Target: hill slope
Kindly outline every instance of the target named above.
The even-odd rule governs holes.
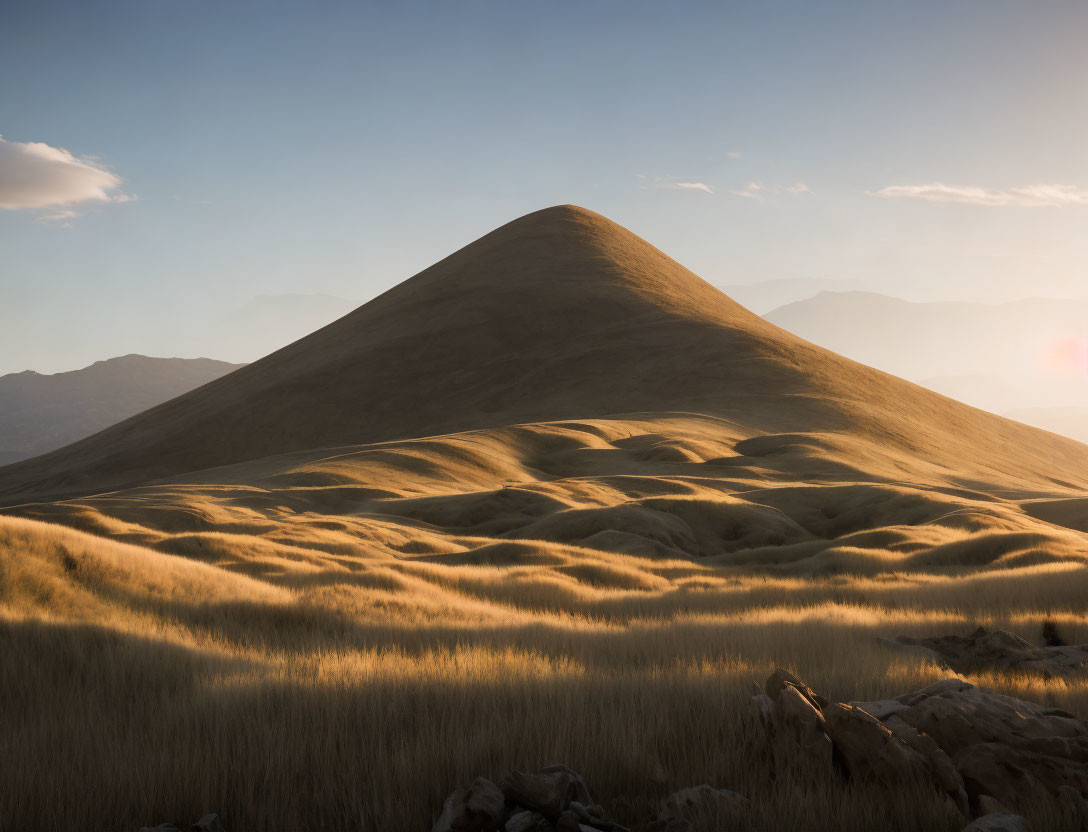
[[[128,355],[99,362],[76,371],[45,375],[31,371],[0,376],[0,464],[36,456],[69,444],[238,369],[239,365],[207,359],[156,358],[139,355]]]
[[[0,470],[0,503],[105,490],[282,453],[532,422],[633,413],[695,412],[735,423],[741,437],[776,433],[779,445],[797,445],[796,432],[839,432],[949,469],[966,480],[1009,477],[1048,484],[1052,477],[1081,480],[1088,467],[1088,448],[977,411],[809,344],[752,314],[635,235],[597,214],[570,205],[538,211],[505,225],[323,329],[235,373],[57,452]]]

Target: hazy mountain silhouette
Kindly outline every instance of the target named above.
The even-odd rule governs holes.
[[[822,292],[812,298],[783,306],[765,315],[768,320],[822,346],[859,361],[913,380],[955,375],[1034,376],[1046,369],[1049,359],[1061,363],[1062,340],[1088,337],[1088,301],[1035,298],[997,304],[957,302],[918,303],[869,292]]]
[[[208,359],[155,358],[138,355],[128,355],[98,362],[81,370],[47,375],[31,371],[0,376],[0,464],[6,464],[50,451],[95,433],[120,421],[229,373],[241,366]]]
[[[721,291],[751,311],[763,315],[787,304],[807,299],[823,291],[841,292],[856,291],[864,288],[862,281],[853,279],[815,278],[784,278],[749,284],[734,284],[718,285]]]

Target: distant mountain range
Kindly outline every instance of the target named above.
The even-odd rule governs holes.
[[[807,339],[859,361],[911,379],[974,374],[1005,376],[1076,370],[1067,363],[1075,357],[1065,354],[1065,344],[1088,336],[1088,301],[1035,298],[997,304],[958,302],[917,303],[870,292],[823,292],[808,299],[783,306],[766,315],[768,320]]]
[[[861,281],[850,279],[818,278],[785,278],[750,284],[727,284],[717,286],[721,291],[751,311],[764,315],[784,305],[809,298],[820,292],[844,292],[859,291],[865,288]]]
[[[137,355],[129,355],[98,362],[80,370],[49,375],[29,371],[0,376],[0,466],[48,452],[90,435],[151,407],[155,406],[233,371],[242,365],[207,359],[156,358]]]
[[[958,302],[917,303],[870,292],[823,292],[810,298],[783,306],[765,315],[768,320],[815,343],[863,363],[900,376],[971,405],[1069,435],[1086,437],[1073,408],[1088,408],[1088,301],[1035,298],[997,304]],[[1043,417],[1038,409],[1066,409]],[[1031,408],[1030,418],[1022,415]]]

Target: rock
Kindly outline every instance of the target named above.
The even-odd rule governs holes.
[[[432,832],[493,832],[501,827],[506,815],[505,799],[502,791],[492,782],[483,778],[478,778],[466,789],[458,789],[449,795],[444,804],[442,813],[432,828]]]
[[[172,823],[166,822],[167,823],[162,823],[154,827],[141,827],[140,832],[181,832],[181,830]]]
[[[535,774],[518,771],[511,772],[501,781],[501,791],[509,805],[540,812],[549,822],[555,823],[574,801],[588,807],[594,803],[582,778],[566,766],[554,765],[545,768]]]
[[[587,806],[577,801],[572,801],[569,807],[569,811],[574,812],[577,816],[581,825],[585,828],[590,828],[594,830],[603,830],[615,832],[620,832],[624,828],[618,824],[604,819],[604,810],[599,804],[591,804]]]
[[[603,809],[598,805],[594,804],[590,807],[585,805],[578,801],[571,801],[569,809],[577,814],[581,821],[588,823],[594,820],[600,820],[603,816]]]
[[[497,825],[505,817],[505,799],[501,790],[492,782],[483,778],[477,778],[469,788],[466,797],[466,805],[470,812],[477,816],[486,818]]]
[[[978,802],[984,794],[1016,809],[1024,799],[1053,800],[1062,786],[1067,786],[1084,795],[1088,789],[1088,726],[1067,712],[1027,702],[975,687],[959,680],[946,680],[928,688],[890,700],[904,707],[894,715],[921,733],[928,735],[949,757],[961,777],[976,814],[980,814]],[[889,703],[873,703],[876,709],[887,708]],[[858,703],[861,708],[868,710],[867,703]]]
[[[768,679],[764,687],[764,693],[773,700],[777,700],[780,692],[786,687],[792,687],[803,695],[818,711],[828,704],[828,700],[816,693],[790,672],[782,668],[777,668]]]
[[[521,811],[511,816],[507,821],[504,828],[506,832],[534,832],[542,826],[551,830],[551,826],[543,816],[538,813],[530,811]]]
[[[1064,644],[1051,621],[1044,625],[1043,637],[1049,646],[1036,647],[1018,636],[1003,630],[989,632],[982,628],[967,636],[952,635],[930,638],[915,638],[901,637],[888,643],[922,649],[929,653],[942,665],[960,673],[975,673],[981,671],[1011,671],[1054,675],[1066,677],[1088,675],[1088,645],[1071,646]]]
[[[1025,820],[1021,816],[1008,812],[998,812],[984,815],[966,826],[961,832],[1030,832]]]
[[[889,786],[899,785],[921,777],[927,767],[924,758],[896,737],[885,724],[858,707],[839,703],[829,703],[823,710],[826,731],[842,763],[851,775],[861,780],[881,782]]]
[[[848,703],[828,703],[790,675],[777,670],[756,700],[765,721],[776,733],[790,736],[812,758],[831,768],[832,755],[823,751],[817,730],[834,753],[834,762],[847,776],[895,788],[911,781],[929,782],[949,797],[965,816],[1000,815],[995,809],[1021,809],[1021,804],[1058,799],[1076,809],[1088,794],[1088,726],[1067,712],[1007,697],[952,678],[890,700]]]
[[[832,744],[827,734],[825,720],[820,709],[828,703],[787,671],[778,668],[767,681],[763,693],[754,697],[765,723],[777,734],[788,736],[801,747],[803,752],[825,768],[830,765],[832,757]]]
[[[225,832],[225,829],[217,814],[210,813],[203,816],[190,827],[190,832]]]
[[[709,822],[735,821],[744,815],[749,809],[749,801],[743,796],[727,789],[717,789],[709,785],[703,784],[678,791],[668,796],[663,802],[657,820],[667,823],[671,821],[698,821]]]

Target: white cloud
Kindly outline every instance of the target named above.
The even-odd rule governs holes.
[[[798,182],[791,185],[767,185],[761,182],[747,182],[742,188],[730,190],[730,193],[737,196],[765,201],[772,197],[785,194],[792,195],[812,194],[811,190],[806,184]]]
[[[741,159],[742,155],[740,151],[731,151],[727,153],[728,158],[736,160],[737,159]]]
[[[1069,185],[1051,184],[1039,184],[1003,189],[995,189],[976,186],[948,184],[936,182],[917,185],[893,185],[869,193],[874,196],[890,199],[918,199],[930,202],[964,204],[989,207],[998,206],[1036,207],[1079,205],[1088,205],[1088,190]]]
[[[122,181],[117,175],[105,169],[93,160],[73,156],[69,151],[40,142],[11,142],[0,137],[0,209],[13,210],[29,210],[71,205],[87,201],[110,202],[123,202],[133,198],[119,191]],[[69,219],[58,212],[42,219]]]
[[[657,184],[656,188],[671,190],[681,190],[702,191],[709,194],[715,193],[710,186],[701,182],[663,182]]]

